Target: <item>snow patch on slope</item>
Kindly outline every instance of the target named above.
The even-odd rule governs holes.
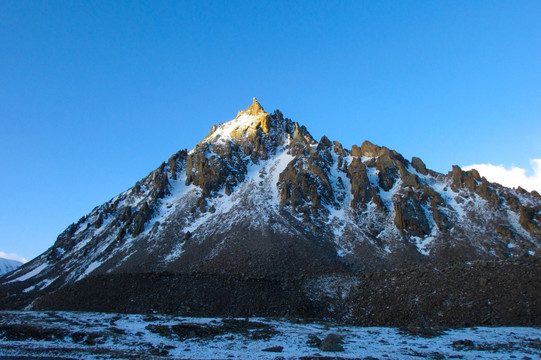
[[[347,225],[351,223],[351,219],[349,213],[349,205],[351,202],[352,196],[350,180],[347,178],[347,174],[338,169],[338,155],[333,152],[331,154],[333,163],[329,170],[329,180],[333,189],[337,189],[344,188],[340,195],[344,197],[341,202],[340,200],[337,208],[333,206],[328,206],[329,216],[327,224],[332,230],[334,234],[334,240],[337,247],[337,254],[342,257],[353,252],[351,249],[347,248],[341,240],[345,231]],[[349,165],[348,158],[351,162],[351,156],[343,160]]]
[[[219,124],[214,132],[207,137],[204,141],[210,143],[215,141],[220,143],[224,143],[230,140],[232,133],[238,130],[243,130],[256,127],[259,116],[255,116],[247,114],[243,114],[235,119],[225,123]]]
[[[26,293],[35,290],[42,290],[46,288],[59,278],[58,276],[51,279],[45,279],[36,284],[25,289],[21,292]]]
[[[268,165],[268,176],[267,180],[270,181],[274,204],[280,204],[280,197],[279,190],[277,185],[279,181],[279,175],[285,170],[287,166],[294,158],[285,148],[281,148],[283,149],[277,151],[278,156],[276,156],[272,162]]]
[[[183,247],[184,247],[185,242],[182,242],[182,243],[175,245],[172,251],[165,257],[163,261],[167,263],[168,263],[177,259],[181,256],[184,251]]]
[[[101,265],[104,262],[102,261],[98,261],[94,260],[96,261],[91,262],[86,269],[83,274],[81,274],[77,280],[80,280],[88,275]]]
[[[41,273],[44,269],[48,267],[49,264],[45,262],[35,268],[29,272],[19,277],[8,282],[9,283],[15,282],[18,281],[24,281],[33,277]]]
[[[420,253],[426,256],[428,256],[430,251],[429,247],[430,245],[433,241],[435,239],[434,236],[427,236],[424,238],[422,238],[418,236],[414,236],[410,239],[412,239]]]

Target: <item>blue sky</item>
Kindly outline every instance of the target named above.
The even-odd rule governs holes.
[[[229,121],[256,96],[268,112],[278,108],[288,117],[306,126],[316,139],[324,135],[349,147],[366,140],[393,148],[408,158],[420,156],[429,168],[447,173],[453,165],[489,164],[523,169],[523,176],[533,178],[532,160],[541,158],[541,1],[222,1],[0,1],[0,199],[0,252],[31,259],[47,249],[68,225],[141,179],[179,149],[191,148],[206,135],[212,124]]]

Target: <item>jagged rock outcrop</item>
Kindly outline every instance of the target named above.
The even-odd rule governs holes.
[[[432,230],[426,217],[425,212],[416,193],[409,188],[401,197],[394,202],[394,208],[395,214],[394,223],[399,231],[403,234],[424,237],[430,234]]]
[[[541,244],[541,197],[535,192],[508,188],[489,182],[474,170],[465,172],[456,166],[446,175],[429,170],[419,158],[408,160],[394,150],[364,141],[360,147],[355,145],[350,150],[324,136],[317,142],[304,127],[286,118],[278,110],[268,114],[254,98],[252,105],[239,113],[234,120],[212,127],[208,135],[191,151],[181,150],[130,189],[120,194],[68,227],[45,253],[1,279],[0,296],[6,304],[27,305],[39,297],[94,275],[152,273],[192,274],[196,273],[233,275],[237,278],[286,276],[290,278],[307,279],[332,274],[353,276],[382,269],[393,269],[412,263],[447,263],[539,257]]]
[[[361,207],[361,210],[364,210],[373,197],[373,193],[368,176],[368,171],[366,165],[361,161],[357,155],[353,155],[353,149],[352,151],[353,159],[348,167],[347,177],[350,179],[351,185],[351,192],[353,196],[351,203],[351,207]]]

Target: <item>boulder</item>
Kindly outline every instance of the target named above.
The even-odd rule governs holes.
[[[342,352],[345,350],[344,349],[341,344],[342,344],[342,337],[337,335],[333,333],[331,333],[326,336],[318,346],[321,351],[332,352]]]

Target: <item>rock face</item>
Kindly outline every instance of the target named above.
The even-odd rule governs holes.
[[[510,189],[487,181],[474,170],[466,172],[456,166],[446,175],[429,170],[419,158],[408,160],[395,151],[366,141],[350,150],[323,136],[318,143],[309,133],[306,128],[286,118],[278,111],[268,114],[254,98],[252,105],[239,113],[234,120],[212,127],[208,135],[190,151],[179,151],[131,188],[95,209],[65,230],[45,253],[1,279],[0,295],[6,308],[23,307],[70,285],[75,286],[88,276],[124,274],[212,274],[240,279],[318,279],[323,276],[355,276],[417,264],[450,264],[471,261],[495,261],[540,256],[541,236],[541,196],[519,189]]]

